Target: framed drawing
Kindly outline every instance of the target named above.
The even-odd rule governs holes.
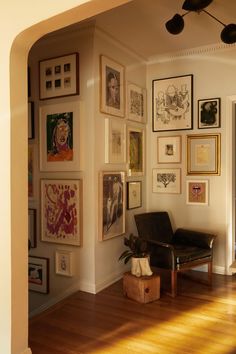
[[[219,98],[212,98],[208,99],[204,99],[198,100],[198,129],[215,128],[219,128],[221,124],[220,120],[221,116],[221,99]]]
[[[127,182],[127,209],[131,209],[138,208],[142,206],[142,182],[140,181],[131,181]]]
[[[132,120],[141,123],[146,123],[146,89],[140,87],[134,84],[128,82],[127,87],[127,110],[128,108],[127,116],[129,120]]]
[[[140,128],[136,128],[131,126],[127,126],[127,151],[128,171],[128,175],[131,176],[140,176],[144,175],[144,129]]]
[[[187,190],[186,201],[187,204],[198,205],[208,205],[208,180],[187,180],[187,184],[186,189]]]
[[[30,241],[31,248],[35,248],[37,247],[36,226],[36,209],[30,208],[28,210],[28,238]]]
[[[100,179],[99,218],[101,223],[100,240],[105,240],[121,235],[125,233],[125,172],[121,171],[113,172],[107,171],[100,173]]]
[[[125,105],[124,98],[124,92],[125,90],[124,85],[124,81],[125,71],[124,66],[105,56],[101,55],[100,60],[100,101],[101,99],[100,106],[101,112],[121,117],[124,117],[124,109]]]
[[[66,103],[58,103],[51,105],[40,106],[40,116],[39,126],[40,140],[40,171],[78,171],[80,167],[80,161],[79,157],[81,152],[80,147],[79,113],[78,102],[68,102]]]
[[[28,144],[28,197],[31,201],[34,197],[34,189],[35,184],[34,179],[34,145]]]
[[[42,100],[60,97],[79,94],[79,53],[73,53],[66,55],[57,57],[39,61],[39,95],[40,100]]]
[[[71,277],[73,276],[73,253],[70,251],[60,250],[56,250],[55,257],[55,268],[56,274]]]
[[[45,241],[55,243],[72,245],[77,246],[81,246],[82,242],[82,180],[59,180],[41,179],[41,233],[42,241]]]
[[[105,121],[105,163],[125,163],[126,161],[126,148],[125,150],[126,144],[125,137],[126,129],[125,125],[123,121],[110,118],[106,118]]]
[[[153,132],[161,131],[182,130],[193,129],[193,74],[180,76],[153,80],[152,84],[153,114]]]
[[[169,194],[167,193],[176,194],[180,194],[181,192],[181,170],[178,168],[169,169],[155,168],[157,169],[153,169],[153,192],[156,193],[162,193]]]
[[[28,278],[29,290],[37,292],[46,294],[49,293],[49,259],[44,257],[35,257],[31,256],[29,257],[28,266]]]
[[[34,102],[28,102],[28,139],[34,139],[35,135],[34,118]]]
[[[220,132],[219,134],[215,134],[187,135],[187,175],[220,175],[221,159],[221,137]]]
[[[162,163],[180,163],[181,161],[181,136],[166,136],[164,137],[158,137],[157,140],[157,162],[161,164]]]

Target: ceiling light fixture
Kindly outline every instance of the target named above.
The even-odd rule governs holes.
[[[224,43],[228,44],[232,44],[236,42],[236,24],[233,23],[226,25],[214,16],[204,9],[206,7],[211,4],[213,0],[185,0],[183,4],[182,9],[186,10],[187,12],[182,15],[178,14],[175,14],[171,20],[167,21],[165,25],[168,32],[175,35],[181,33],[184,28],[184,21],[183,17],[191,12],[199,12],[197,13],[203,12],[215,20],[219,23],[224,26],[224,28],[221,33],[221,39]]]

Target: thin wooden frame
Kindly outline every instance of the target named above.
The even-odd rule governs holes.
[[[106,118],[105,121],[105,163],[125,163],[126,161],[126,127],[123,121],[118,119]]]
[[[202,206],[208,205],[208,180],[187,180],[186,183],[186,192],[187,190],[186,197],[186,203],[190,205],[204,205]]]
[[[210,98],[208,99],[202,99],[198,100],[198,127],[199,129],[218,128],[221,126],[221,99],[219,98]]]
[[[36,209],[34,208],[29,208],[28,211],[28,238],[30,241],[31,248],[36,248],[37,246],[37,238],[36,217]]]
[[[28,196],[29,200],[33,200],[35,196],[35,146],[30,144],[28,144]]]
[[[181,169],[179,168],[166,168],[168,169],[162,168],[155,168],[157,169],[153,169],[152,179],[153,193],[172,194],[180,194],[181,192]]]
[[[157,137],[157,161],[159,164],[166,163],[180,163],[181,161],[182,147],[182,140],[181,136],[167,136],[163,137]]]
[[[37,257],[31,256],[29,257],[28,266],[28,278],[29,290],[32,291],[40,293],[47,294],[49,293],[49,258],[41,257]]]
[[[56,250],[55,255],[55,270],[56,274],[65,276],[70,277],[72,277],[74,272],[73,261],[73,253],[72,251],[60,250]]]
[[[34,139],[35,137],[35,132],[34,115],[34,102],[30,102],[32,101],[28,102],[28,139]]]
[[[154,80],[152,82],[152,96],[153,112],[152,116],[153,120],[153,132],[162,131],[183,130],[193,129],[193,76],[191,73],[190,75],[186,75]]]
[[[139,86],[135,84],[129,82],[127,85],[127,118],[130,120],[135,121],[139,123],[146,123],[146,89]]]
[[[145,167],[144,157],[145,149],[145,130],[142,128],[135,127],[127,125],[127,150],[128,172],[128,176],[140,176],[144,175]]]
[[[128,211],[130,209],[138,208],[142,206],[142,182],[140,181],[130,181],[128,182],[127,183],[127,207]]]
[[[221,161],[221,134],[219,133],[217,134],[203,134],[187,135],[187,175],[220,175]]]

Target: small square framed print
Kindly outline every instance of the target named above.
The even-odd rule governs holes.
[[[166,169],[160,168],[155,168],[157,169],[153,169],[153,193],[178,194],[180,194],[181,190],[181,172],[180,168],[175,168],[171,169],[171,168]]]
[[[131,209],[138,208],[142,206],[142,182],[140,181],[131,181],[127,182],[127,209]]]
[[[221,125],[221,120],[220,122],[221,116],[221,99],[219,98],[210,98],[208,99],[202,99],[198,100],[198,128],[200,129],[215,128],[219,128]]]
[[[127,86],[127,110],[128,108],[127,116],[129,120],[132,120],[141,123],[146,123],[146,89],[143,88],[136,85],[132,83],[128,83]]]
[[[187,192],[186,199],[186,203],[192,205],[208,205],[208,180],[187,180],[187,184],[186,188]]]
[[[158,155],[157,162],[160,163],[180,163],[181,161],[181,136],[167,136],[163,137],[158,137],[157,140],[157,157]]]

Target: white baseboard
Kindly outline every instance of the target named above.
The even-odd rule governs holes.
[[[124,273],[123,270],[122,272],[116,273],[114,273],[110,274],[108,278],[107,278],[101,282],[100,283],[96,283],[96,293],[100,292],[101,291],[107,287],[111,285],[122,278]]]
[[[28,348],[21,353],[22,354],[32,354],[32,352],[30,348]]]

